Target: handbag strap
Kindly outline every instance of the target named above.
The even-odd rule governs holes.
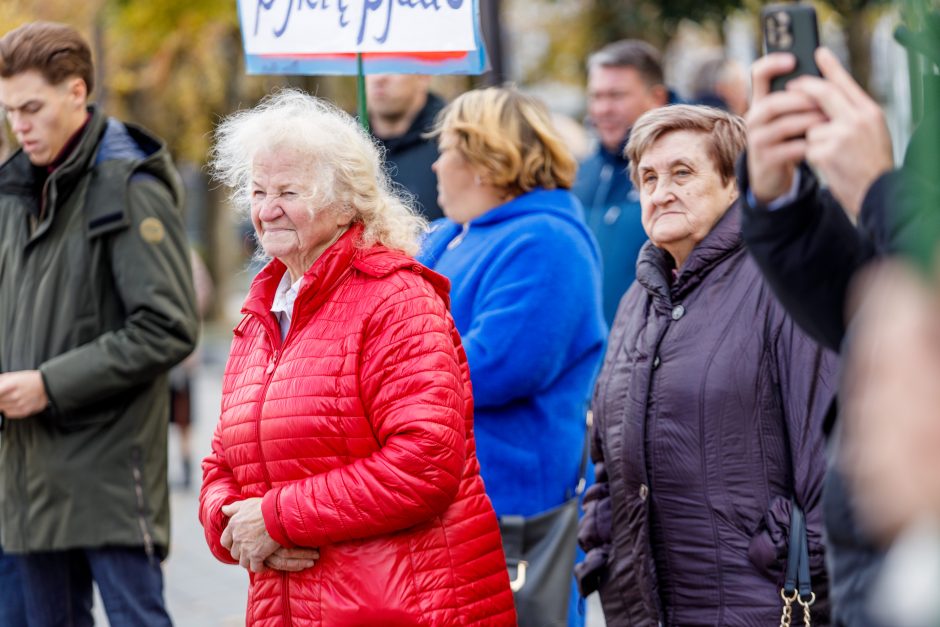
[[[781,627],[790,627],[792,618],[792,606],[795,601],[803,608],[804,626],[810,627],[811,623],[810,607],[816,600],[811,586],[807,531],[804,511],[791,498],[791,518],[787,564],[784,585],[780,592],[784,603],[781,623]]]
[[[809,599],[812,594],[808,549],[807,533],[804,512],[795,502],[791,500],[791,521],[786,576],[783,590],[789,595],[798,590],[801,599]]]
[[[593,424],[593,413],[589,408],[586,414],[584,438],[581,457],[578,470],[577,481],[573,495],[580,497],[585,490],[587,481],[586,476],[590,450],[591,429]]]
[[[508,562],[519,562],[524,554],[525,527],[525,517],[520,515],[503,515],[499,517],[500,531],[504,549]]]

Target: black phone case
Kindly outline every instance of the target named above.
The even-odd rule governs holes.
[[[761,14],[765,53],[778,52],[790,52],[798,59],[795,69],[789,73],[775,77],[771,82],[771,91],[783,90],[787,82],[801,75],[821,76],[813,56],[819,43],[816,13],[812,6],[795,4],[776,4],[764,7]],[[773,41],[768,32],[770,27],[769,22],[775,14],[786,13],[789,17],[789,25],[790,45],[786,45],[787,41]]]

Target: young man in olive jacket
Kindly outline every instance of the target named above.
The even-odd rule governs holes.
[[[181,186],[166,149],[144,131],[109,118],[87,102],[94,76],[89,46],[76,31],[65,25],[39,22],[25,25],[0,37],[0,104],[22,148],[0,167],[0,413],[5,415],[0,452],[0,546],[18,562],[30,625],[91,624],[92,579],[98,584],[111,625],[168,625],[160,562],[167,552],[169,520],[166,457],[168,402],[167,371],[192,351],[198,331],[187,246],[180,214]]]

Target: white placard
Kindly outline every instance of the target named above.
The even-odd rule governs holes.
[[[260,55],[283,54],[319,54],[365,52],[418,52],[475,50],[473,0],[238,0],[239,10],[246,53]]]

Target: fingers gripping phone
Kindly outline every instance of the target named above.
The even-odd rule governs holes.
[[[787,82],[801,75],[821,76],[813,56],[819,43],[816,13],[812,6],[797,4],[773,4],[763,8],[761,14],[765,54],[773,52],[788,52],[796,56],[796,65],[793,71],[773,78],[771,82],[771,91],[783,90]]]

